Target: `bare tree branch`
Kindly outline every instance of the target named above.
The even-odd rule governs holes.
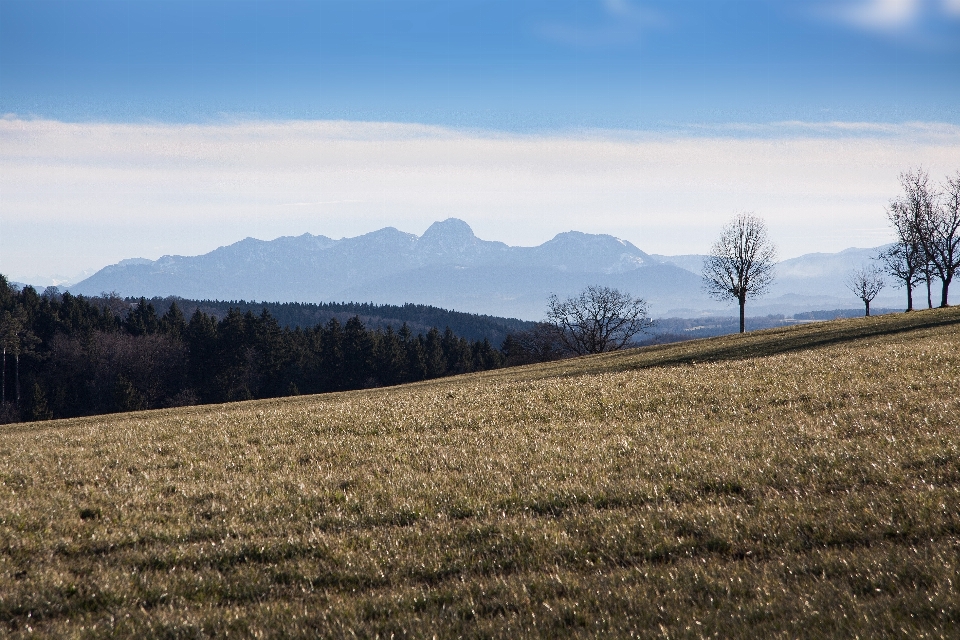
[[[709,255],[704,262],[702,274],[706,291],[717,300],[725,300],[731,297],[737,299],[740,309],[740,333],[744,332],[744,313],[746,300],[761,295],[767,291],[774,278],[774,269],[777,259],[775,247],[769,239],[766,226],[762,219],[749,213],[740,213],[722,229],[720,237],[713,246]]]
[[[897,234],[897,242],[879,255],[878,258],[886,272],[904,285],[907,290],[907,311],[913,311],[913,289],[923,280],[927,280],[929,292],[929,279],[931,275],[928,262],[914,222],[914,215],[910,205],[904,198],[892,200],[887,210],[887,217]]]
[[[942,185],[942,191],[933,193],[931,197],[932,205],[924,218],[920,219],[923,234],[921,238],[928,260],[941,282],[941,307],[949,306],[948,301],[949,287],[960,265],[960,170],[955,177],[947,179]]]
[[[644,300],[608,287],[589,286],[576,296],[561,300],[555,295],[550,297],[545,323],[553,328],[559,342],[570,352],[579,355],[607,352],[624,348],[634,336],[652,326],[654,322],[648,317],[647,305]]]
[[[930,243],[927,237],[929,230],[933,207],[933,198],[930,190],[928,174],[921,167],[914,171],[908,171],[900,174],[899,178],[904,192],[897,200],[901,214],[910,226],[910,231],[915,241],[919,243],[924,257],[921,267],[926,285],[927,291],[928,308],[932,308],[931,284],[933,277],[933,268],[930,258]]]
[[[867,267],[862,267],[853,271],[847,282],[847,286],[865,305],[865,316],[870,316],[870,304],[884,286],[883,273],[874,265]]]

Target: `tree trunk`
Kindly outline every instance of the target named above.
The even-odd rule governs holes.
[[[907,307],[906,311],[909,312],[913,310],[913,304],[912,289],[908,281],[907,290]]]
[[[5,403],[6,381],[6,348],[4,346],[2,356],[2,366],[3,370],[2,375],[2,393],[0,393],[2,396],[2,403],[0,406],[1,408]]]
[[[739,321],[740,319],[739,329],[740,333],[745,333],[745,299],[739,299]]]
[[[931,281],[931,277],[926,277],[926,283],[928,303],[928,308],[931,309],[933,308],[932,304]]]
[[[940,307],[944,308],[949,306],[948,301],[948,294],[951,278],[945,278],[942,282],[941,300]]]
[[[19,353],[15,353],[15,381],[16,403],[18,410],[20,407],[20,403],[21,399],[20,395],[19,372]]]
[[[865,317],[869,317],[870,315],[870,301],[866,300],[864,300],[865,306]]]

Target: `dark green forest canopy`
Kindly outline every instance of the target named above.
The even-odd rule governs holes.
[[[176,302],[186,316],[190,317],[197,309],[220,318],[224,317],[231,308],[258,313],[265,309],[277,320],[281,327],[298,328],[307,328],[326,323],[335,318],[342,324],[353,317],[358,317],[368,329],[385,329],[390,326],[397,332],[405,322],[413,333],[426,333],[431,328],[449,327],[457,336],[472,340],[481,340],[485,338],[495,345],[501,344],[508,334],[531,329],[535,323],[516,319],[454,311],[427,305],[409,303],[402,305],[377,304],[370,302],[284,303],[272,302],[191,300],[172,297],[149,299],[159,314],[166,312],[172,302]]]
[[[368,305],[257,305],[241,301],[232,303],[131,299],[108,296],[92,298],[50,291],[40,294],[32,287],[16,290],[0,275],[0,336],[3,342],[1,422],[93,415],[113,412],[327,392],[398,384],[504,366],[504,356],[488,338],[467,339],[448,326],[442,331],[436,325],[421,331],[423,321],[450,319],[469,330],[469,315],[414,305],[395,307]],[[496,319],[481,316],[473,325],[473,335],[482,334]],[[402,317],[421,320],[413,328]],[[402,318],[385,319],[382,310]],[[368,327],[359,313],[373,320]],[[285,318],[281,323],[270,308]]]

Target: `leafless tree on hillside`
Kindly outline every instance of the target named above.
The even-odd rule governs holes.
[[[510,333],[504,341],[501,348],[506,358],[507,366],[523,365],[558,360],[569,354],[559,339],[555,327],[546,323],[536,323],[531,329]]]
[[[854,270],[847,282],[847,286],[865,305],[865,316],[870,316],[870,304],[884,286],[883,273],[876,266],[872,265]]]
[[[745,331],[745,304],[747,299],[756,297],[766,292],[773,280],[775,264],[777,260],[776,248],[769,238],[765,223],[761,218],[749,213],[740,213],[722,229],[720,237],[713,246],[703,265],[702,275],[705,287],[710,295],[719,300],[735,298],[739,304],[740,332]]]
[[[893,200],[887,210],[887,215],[897,234],[897,241],[879,255],[878,259],[887,273],[904,285],[907,291],[907,313],[913,310],[913,290],[923,279],[928,281],[928,302],[932,304],[929,294],[929,270],[925,252],[915,230],[909,209],[901,200]]]
[[[921,240],[929,263],[932,267],[941,283],[941,296],[940,307],[949,307],[948,300],[949,288],[953,278],[960,266],[960,171],[952,178],[947,178],[942,186],[942,190],[933,195],[933,204],[927,216],[920,219],[921,229]]]
[[[560,343],[569,351],[578,355],[601,353],[624,348],[634,336],[652,326],[654,322],[649,318],[646,301],[615,289],[602,286],[589,286],[576,296],[561,300],[554,294],[550,299],[545,323],[552,327]]]
[[[904,192],[891,203],[888,214],[902,242],[908,241],[918,243],[924,258],[919,262],[923,280],[926,284],[928,308],[932,308],[932,282],[935,271],[930,257],[932,246],[929,235],[934,225],[937,195],[929,183],[929,176],[921,167],[914,171],[908,171],[901,174],[899,179]]]

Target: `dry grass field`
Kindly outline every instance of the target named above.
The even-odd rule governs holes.
[[[0,427],[0,635],[71,637],[586,637],[960,637],[960,311],[950,309],[802,326],[467,376],[395,388]]]

